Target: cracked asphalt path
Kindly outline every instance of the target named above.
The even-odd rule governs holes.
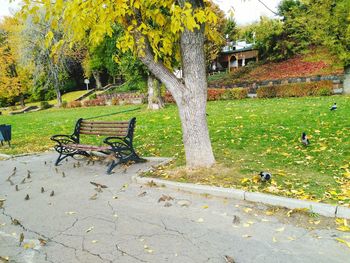
[[[57,154],[51,153],[41,154],[0,161],[0,200],[5,199],[0,210],[0,262],[8,258],[10,262],[150,262],[225,262],[224,255],[230,256],[236,262],[349,262],[350,249],[335,240],[336,237],[350,240],[343,232],[329,229],[307,229],[294,224],[282,223],[278,217],[265,215],[266,206],[241,201],[216,198],[171,190],[160,186],[144,186],[131,183],[131,177],[137,173],[161,162],[161,159],[152,159],[147,163],[117,168],[112,175],[105,175],[106,167],[98,163],[89,165],[84,161],[70,159],[56,169],[53,163]],[[93,186],[90,182],[95,182],[107,186],[107,188]],[[25,239],[20,243],[21,232]],[[24,200],[28,193],[30,200]]]

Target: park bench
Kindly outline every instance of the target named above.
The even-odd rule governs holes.
[[[92,155],[88,152],[99,152],[113,157],[107,171],[109,175],[116,166],[121,163],[125,163],[129,161],[144,162],[145,160],[139,157],[136,153],[133,147],[133,138],[136,121],[136,118],[133,118],[129,121],[93,121],[85,120],[81,118],[76,123],[74,131],[72,135],[55,135],[50,138],[57,143],[54,148],[59,154],[55,164],[57,166],[61,161],[70,156],[80,155],[88,157]],[[102,146],[98,145],[81,144],[81,135],[88,136],[94,136],[102,140],[103,144]]]

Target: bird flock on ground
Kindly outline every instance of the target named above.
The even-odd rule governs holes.
[[[266,182],[270,180],[272,176],[270,172],[263,171],[259,173],[261,181],[262,182]],[[301,141],[302,145],[307,146],[311,145],[310,144],[310,141],[306,133],[307,132],[303,132],[301,137]],[[338,108],[336,101],[329,109],[331,111],[336,111]]]

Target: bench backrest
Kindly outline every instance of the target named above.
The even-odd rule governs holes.
[[[87,135],[102,136],[110,137],[114,136],[121,137],[127,137],[132,140],[134,129],[136,122],[136,118],[133,118],[129,121],[93,121],[81,119],[78,120],[75,129],[74,135],[79,138],[81,134]]]

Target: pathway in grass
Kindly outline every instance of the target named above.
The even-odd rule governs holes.
[[[341,96],[331,97],[274,99],[251,99],[236,101],[209,102],[208,107],[208,121],[215,154],[220,165],[211,171],[201,172],[202,176],[189,176],[182,172],[171,173],[159,172],[164,177],[173,177],[177,180],[201,182],[229,187],[240,187],[294,197],[332,202],[350,203],[350,172],[350,97]],[[85,118],[118,112],[136,108],[135,106],[108,106],[100,107],[69,109],[53,109],[19,116],[0,116],[0,123],[13,124],[13,145],[12,149],[0,147],[0,153],[10,154],[48,150],[52,147],[50,135],[62,133],[72,133],[76,120],[81,117]],[[180,166],[184,164],[184,155],[179,117],[175,106],[171,105],[159,112],[150,112],[143,107],[139,110],[117,114],[100,118],[106,120],[128,119],[136,115],[137,123],[135,142],[136,148],[142,156],[174,156],[176,160],[175,165]],[[267,170],[273,173],[272,184],[261,185],[254,176],[261,170]],[[303,130],[309,135],[311,142],[310,147],[303,147],[299,141]],[[330,112],[328,108],[336,101],[339,107],[338,111]]]

